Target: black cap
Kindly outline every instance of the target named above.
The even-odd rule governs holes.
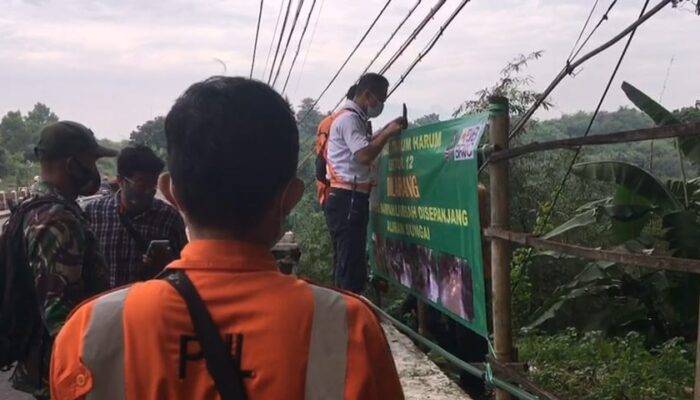
[[[98,144],[93,133],[90,129],[79,123],[71,121],[60,121],[46,126],[41,130],[39,142],[35,148],[35,153],[39,159],[46,158],[61,158],[86,154],[92,154],[99,158],[102,157],[114,157],[119,153],[115,150],[104,147]]]

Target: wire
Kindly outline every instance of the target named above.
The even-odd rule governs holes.
[[[262,76],[264,80],[265,73],[269,64],[270,54],[271,56],[272,49],[274,45],[276,35],[279,25],[279,23],[281,16],[284,4],[284,0],[280,0],[280,5],[276,22],[272,37],[266,58],[266,61]]]
[[[392,33],[388,39],[378,51],[373,58],[360,74],[360,77],[365,74],[378,58],[386,48],[391,41],[417,8],[422,1],[423,0],[418,0],[414,6],[410,9],[408,13],[399,24]],[[335,109],[341,104],[345,97],[343,95],[332,109]],[[360,80],[358,79],[355,83]]]
[[[304,2],[304,0],[299,0],[292,24],[283,53],[274,78],[272,82],[272,86],[274,87],[276,83],[283,65],[294,31]]]
[[[321,0],[321,5],[320,3],[319,11],[317,15],[309,42],[306,49],[301,69],[298,75],[297,80],[294,91],[294,95],[298,90],[305,67],[308,55],[313,44],[314,38],[315,40],[315,35],[325,2],[325,0]]]
[[[253,79],[252,78],[255,62],[256,53],[258,42],[259,33],[261,22],[261,17],[263,8],[263,4],[264,0],[261,0],[260,3],[259,13],[258,17],[257,24],[255,39],[253,53],[249,78]]]
[[[382,74],[386,73],[389,69],[403,53],[410,44],[414,41],[417,36],[445,3],[447,0],[438,0],[435,6],[433,6],[429,12],[409,36],[404,42],[401,47],[397,50],[382,68],[379,73]]]
[[[408,75],[423,58],[427,55],[437,42],[447,28],[455,18],[462,10],[470,0],[463,0],[461,2],[441,27],[425,48],[418,55],[401,76],[399,80],[389,92],[387,98],[398,89],[398,88],[405,80]]]
[[[337,71],[320,94],[316,99],[307,112],[302,117],[298,123],[304,120],[309,114],[313,110],[320,100],[335,81],[344,68],[374,27],[379,19],[383,14],[391,2],[393,0],[387,0],[383,7],[363,35]]]
[[[509,140],[518,135],[535,112],[562,80],[574,70],[581,65],[593,57],[604,51],[622,39],[674,0],[661,0],[657,5],[622,31],[613,38],[572,62],[567,62],[560,72],[526,112],[520,118],[511,129],[509,136]],[[487,165],[484,162],[483,166]]]
[[[568,58],[566,58],[570,61],[572,59],[574,52],[582,37],[582,36],[586,29],[599,2],[599,0],[596,0],[578,36],[572,48]]]
[[[609,19],[609,14],[616,4],[618,0],[613,0],[606,11],[593,29],[588,35],[575,54],[568,59],[576,58],[592,37],[597,30],[603,23]]]
[[[292,2],[294,0],[288,0],[285,15],[277,44],[275,53],[270,71],[267,82],[269,84],[272,77],[273,72],[274,72],[277,59],[279,51],[284,34],[290,11]]]
[[[307,30],[310,20],[316,4],[317,0],[313,0],[313,2],[310,8],[301,34],[299,38],[296,50],[288,71],[282,90],[282,94],[284,94],[286,90],[291,74],[297,59],[299,55],[303,39]]]
[[[615,78],[623,60],[636,33],[636,27],[630,34],[621,54],[615,66],[593,114],[590,119],[583,137],[587,137],[597,116]],[[577,149],[561,182],[557,188],[552,203],[544,217],[543,223],[539,226],[546,227],[562,193],[566,183],[572,172],[574,166],[580,154],[582,147],[579,146]],[[646,0],[640,14],[640,18],[645,12],[650,0]]]

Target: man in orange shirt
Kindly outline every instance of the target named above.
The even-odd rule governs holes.
[[[314,285],[279,272],[269,249],[281,235],[284,221],[303,194],[303,183],[295,177],[299,147],[296,123],[288,105],[280,95],[263,83],[243,78],[213,77],[190,87],[174,104],[166,119],[169,174],[159,180],[160,191],[181,211],[190,234],[190,243],[182,250],[181,257],[165,270],[178,278],[146,281],[112,291],[83,304],[72,315],[56,339],[51,368],[51,396],[56,399],[296,399],[400,399],[404,398],[386,339],[375,315],[358,297]],[[214,324],[197,319],[196,302],[183,300],[183,281],[191,281]],[[204,328],[215,325],[215,340],[198,340],[208,337]],[[225,351],[212,353],[214,341]],[[221,375],[222,369],[234,373]]]

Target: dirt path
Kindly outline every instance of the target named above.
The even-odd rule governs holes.
[[[430,360],[427,355],[420,351],[410,339],[399,332],[392,325],[384,323],[383,325],[396,363],[406,399],[413,400],[467,400],[471,399]]]

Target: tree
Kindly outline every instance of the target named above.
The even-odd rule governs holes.
[[[163,116],[159,116],[151,120],[147,121],[141,125],[137,126],[136,130],[132,131],[130,135],[130,142],[134,144],[141,144],[149,147],[158,155],[163,159],[167,153],[167,145],[164,125],[165,119]]]
[[[527,89],[532,84],[533,80],[532,76],[528,75],[522,75],[522,70],[527,67],[529,62],[541,58],[543,54],[543,50],[537,50],[526,55],[522,54],[512,60],[501,70],[500,77],[495,85],[480,90],[475,93],[476,98],[462,103],[453,113],[454,117],[487,110],[489,105],[488,98],[495,95],[507,97],[509,101],[510,110],[513,115],[519,115],[525,112],[535,101],[541,94],[537,92]],[[546,110],[550,108],[552,104],[548,101],[542,102],[542,107]]]
[[[305,98],[302,100],[296,115],[300,137],[301,138],[305,138],[311,136],[315,136],[318,125],[325,116],[319,112],[318,108],[314,106],[314,100],[310,98]]]
[[[439,115],[435,113],[432,113],[425,115],[416,119],[411,123],[410,122],[410,127],[417,127],[430,124],[435,123],[440,121]]]

